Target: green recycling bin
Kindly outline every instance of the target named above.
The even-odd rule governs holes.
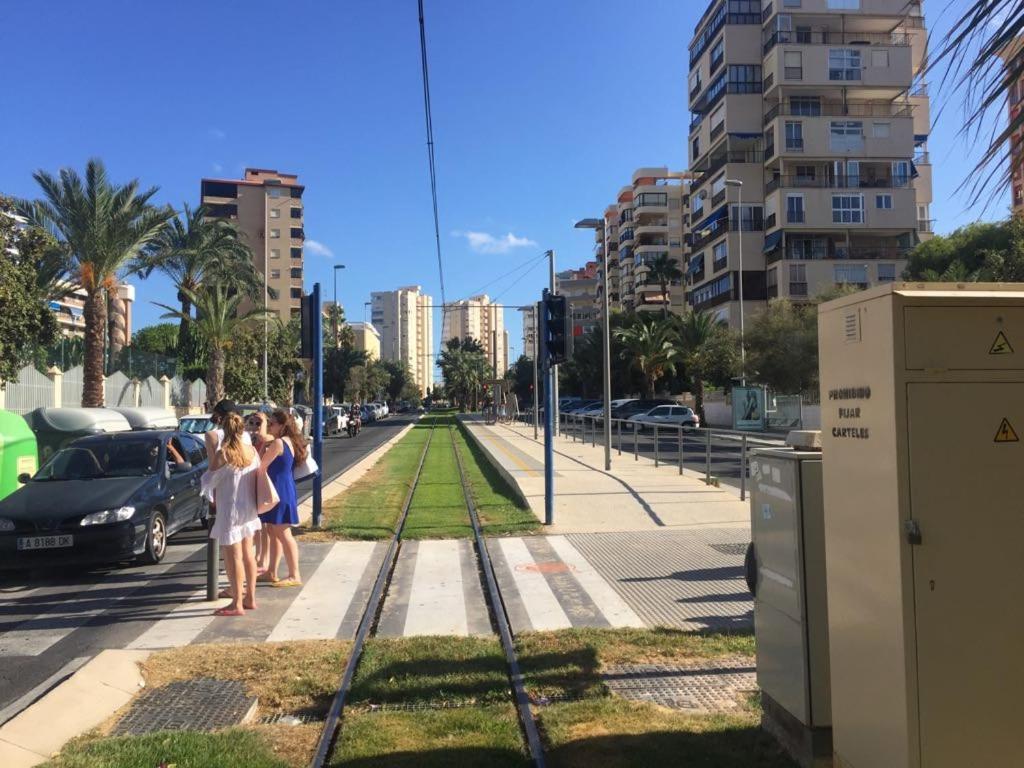
[[[10,411],[0,410],[0,499],[9,495],[22,486],[17,477],[23,474],[35,475],[38,465],[38,458],[36,437],[22,416]]]

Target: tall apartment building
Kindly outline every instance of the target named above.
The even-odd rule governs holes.
[[[605,243],[598,243],[598,257],[609,256],[610,303],[613,307],[639,311],[655,309],[660,310],[665,303],[680,309],[684,302],[684,285],[670,286],[668,297],[662,295],[660,285],[647,279],[648,264],[660,255],[665,254],[682,270],[684,263],[682,202],[686,192],[681,173],[671,172],[665,167],[639,169],[633,173],[631,184],[620,189],[616,204],[606,209]]]
[[[772,297],[808,300],[837,284],[868,285],[895,280],[904,269],[907,250],[930,235],[931,171],[927,150],[930,121],[928,95],[920,80],[927,35],[918,0],[713,0],[703,14],[690,45],[689,100],[692,117],[689,136],[690,169],[697,175],[690,187],[688,301],[693,308],[711,310],[735,327],[739,324],[739,285],[742,278],[745,311],[755,311]]]
[[[354,335],[354,343],[355,349],[366,352],[370,360],[379,360],[381,357],[381,335],[372,323],[364,322],[353,322],[349,323]]]
[[[521,338],[522,344],[522,354],[532,360],[535,354],[537,333],[537,325],[538,319],[535,307],[531,306],[521,310],[522,330]]]
[[[486,353],[489,364],[494,361],[495,347],[494,339],[497,339],[497,363],[498,375],[502,376],[508,368],[509,353],[507,335],[505,331],[503,309],[484,294],[448,304],[443,314],[442,333],[442,345],[454,338],[472,338],[478,341]]]
[[[383,360],[405,363],[412,374],[414,381],[423,394],[433,386],[434,373],[433,320],[431,297],[423,293],[421,286],[406,286],[393,291],[371,293],[372,324],[380,332],[380,355]]]
[[[1018,119],[1024,106],[1024,75],[1014,78],[1014,72],[1020,73],[1024,54],[1024,38],[1017,38],[1000,53],[1006,64],[1009,81],[1008,98],[1009,124]],[[1024,212],[1024,128],[1014,131],[1010,141],[1010,174],[1012,198],[1012,210],[1014,215]]]
[[[237,226],[245,242],[251,249],[255,268],[263,277],[265,263],[268,291],[267,306],[286,322],[300,312],[303,286],[303,245],[305,237],[302,197],[304,191],[295,174],[280,173],[275,170],[246,168],[243,179],[201,179],[201,202],[208,207],[211,216],[230,220]]]
[[[572,323],[572,333],[574,337],[579,337],[597,326],[600,318],[599,295],[601,287],[598,262],[593,261],[587,263],[582,269],[562,271],[556,275],[556,288],[558,293],[567,297]]]

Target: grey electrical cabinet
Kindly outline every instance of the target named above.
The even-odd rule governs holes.
[[[784,449],[764,449],[754,452],[750,463],[751,483],[751,523],[752,545],[747,558],[747,580],[754,595],[754,617],[757,651],[757,677],[762,697],[762,726],[779,740],[796,761],[806,768],[831,765],[831,726],[823,500],[822,496],[822,453]]]

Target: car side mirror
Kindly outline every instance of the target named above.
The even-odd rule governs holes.
[[[31,475],[28,473],[20,473],[17,478],[17,482],[20,484],[27,484],[31,479]]]
[[[170,464],[172,474],[179,474],[185,472],[191,471],[193,467],[191,463],[187,461],[175,462]]]

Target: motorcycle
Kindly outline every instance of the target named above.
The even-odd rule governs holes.
[[[359,409],[354,408],[350,411],[347,429],[349,437],[355,437],[359,432],[361,428],[361,415]]]

